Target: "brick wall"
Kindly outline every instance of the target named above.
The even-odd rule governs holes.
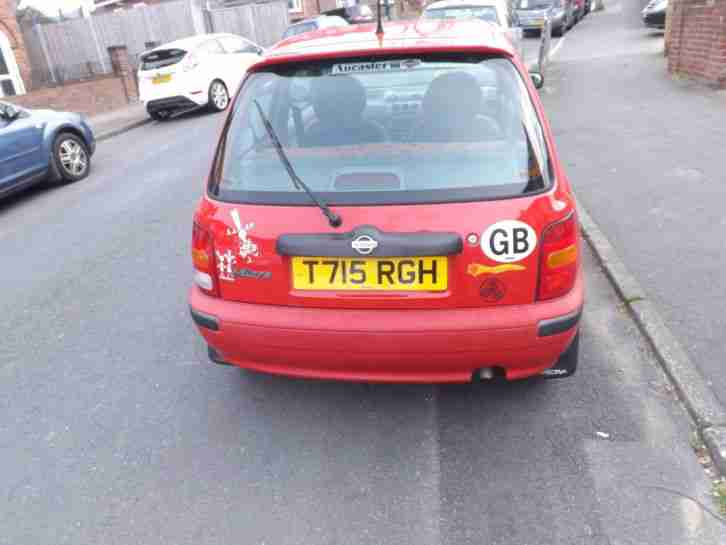
[[[703,81],[718,88],[726,88],[726,0],[676,0],[672,9],[668,40],[668,70],[672,73],[687,75]]]
[[[30,81],[30,65],[27,53],[24,44],[22,35],[20,32],[15,15],[15,10],[13,6],[13,0],[0,0],[0,29],[7,37],[10,42],[11,48],[15,57],[21,77],[27,87]]]
[[[122,78],[115,76],[108,76],[92,80],[66,84],[61,86],[37,90],[21,96],[2,99],[25,107],[32,108],[52,109],[82,113],[90,116],[126,106],[130,102],[127,98]]]

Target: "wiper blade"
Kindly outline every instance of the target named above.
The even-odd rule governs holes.
[[[341,216],[333,212],[324,201],[317,197],[314,193],[298,176],[295,172],[280,142],[272,125],[264,113],[257,99],[253,100],[264,126],[276,150],[278,157],[285,168],[296,189],[302,188],[319,209],[323,212],[332,227],[336,228],[342,225],[342,220]]]

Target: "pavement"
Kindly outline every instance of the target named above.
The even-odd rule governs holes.
[[[197,112],[165,123],[147,124],[99,143],[91,177],[77,184],[31,190],[0,202],[0,262],[17,264],[3,269],[4,291],[0,303],[0,327],[5,334],[0,350],[0,468],[0,545],[120,544],[218,545],[222,543],[266,544],[477,545],[723,545],[724,522],[718,520],[710,493],[711,479],[689,444],[693,423],[635,323],[587,247],[584,257],[588,301],[583,319],[580,370],[568,380],[450,386],[388,386],[289,380],[212,365],[189,317],[186,296],[192,273],[189,254],[190,218],[203,189],[221,116]],[[565,39],[543,92],[561,153],[569,163],[580,156],[580,139],[571,140],[563,126],[581,108],[571,106],[563,115],[555,83],[572,71],[600,61],[598,50],[588,55],[580,43],[609,23],[606,12],[589,16]],[[605,46],[616,48],[621,37],[615,25],[599,34]],[[567,169],[582,200],[589,184],[575,172],[578,161]],[[575,50],[580,59],[558,64]]]
[[[722,166],[723,144],[726,140],[726,95],[692,81],[668,76],[663,55],[663,34],[643,28],[638,17],[641,4],[614,1],[605,1],[606,10],[583,24],[580,41],[563,48],[551,68],[543,97],[550,116],[560,152],[579,199],[606,236],[638,284],[626,296],[638,300],[631,308],[647,307],[673,336],[666,344],[674,347],[678,360],[688,362],[689,372],[679,381],[684,389],[703,383],[701,398],[715,398],[719,406],[707,400],[712,408],[694,412],[697,419],[709,419],[720,428],[707,434],[722,467],[726,467],[726,375],[722,370],[726,349],[723,339],[726,317],[723,312],[724,294],[721,270],[726,264],[722,241],[726,226],[721,204],[726,196]]]
[[[132,103],[125,107],[91,117],[88,120],[98,141],[102,141],[113,137],[124,132],[134,129],[151,122],[143,103]]]

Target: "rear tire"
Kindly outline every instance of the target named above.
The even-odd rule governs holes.
[[[162,110],[154,111],[146,110],[150,118],[155,121],[162,121],[167,120],[170,116],[170,112],[166,110]]]
[[[85,142],[79,137],[73,133],[63,132],[56,137],[53,144],[51,152],[51,168],[53,176],[51,181],[55,183],[72,183],[83,179],[88,176],[91,166],[90,154]]]
[[[220,112],[226,109],[230,102],[228,90],[223,82],[219,80],[214,80],[210,85],[208,94],[209,98],[209,108],[214,112]]]

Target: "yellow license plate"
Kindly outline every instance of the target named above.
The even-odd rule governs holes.
[[[293,288],[300,290],[344,290],[413,291],[445,291],[448,286],[448,261],[446,257],[437,256],[431,257],[391,258],[359,258],[303,257],[292,257]]]
[[[171,74],[168,74],[164,75],[159,75],[152,78],[152,83],[156,85],[156,84],[160,84],[170,82],[172,78]]]

